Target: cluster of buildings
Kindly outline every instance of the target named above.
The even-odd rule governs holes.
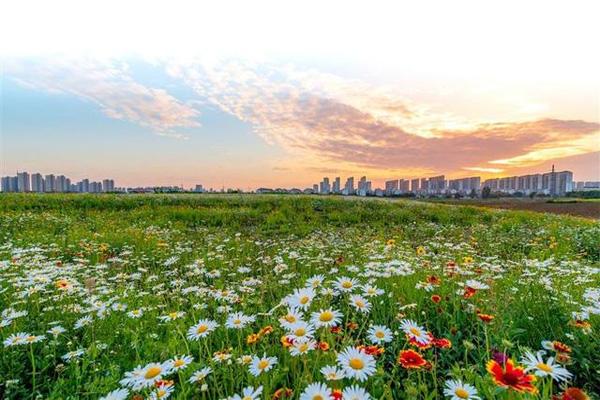
[[[91,181],[87,178],[75,183],[69,178],[63,175],[59,175],[49,174],[44,176],[39,173],[17,172],[16,176],[5,176],[0,179],[0,190],[3,192],[29,192],[42,193],[63,192],[92,193],[113,192],[117,190],[113,179],[105,179],[101,181]]]
[[[572,171],[555,171],[553,167],[551,172],[546,173],[488,179],[482,182],[481,177],[476,176],[456,179],[446,179],[444,175],[440,175],[426,178],[396,179],[386,181],[384,189],[372,189],[372,183],[364,176],[360,179],[355,189],[353,177],[347,178],[345,185],[341,186],[340,177],[336,177],[331,185],[328,177],[324,177],[320,183],[313,185],[312,190],[308,189],[303,191],[321,194],[333,194],[367,196],[367,195],[384,196],[419,195],[421,196],[455,194],[477,196],[487,187],[490,192],[510,194],[520,193],[527,196],[533,193],[555,196],[559,196],[575,190],[588,190],[600,187],[600,182],[574,182]]]

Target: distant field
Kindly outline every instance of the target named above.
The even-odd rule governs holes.
[[[462,205],[469,205],[494,208],[531,211],[548,213],[563,214],[597,219],[600,218],[600,201],[587,199],[576,199],[568,198],[560,199],[550,202],[546,199],[512,198],[503,198],[499,199],[451,199],[435,200],[432,202]]]
[[[319,196],[197,195],[14,195],[0,195],[0,399],[244,399],[358,400],[363,399],[544,399],[584,399],[561,396],[582,389],[594,400],[600,383],[600,223],[573,217],[409,201],[365,201]]]

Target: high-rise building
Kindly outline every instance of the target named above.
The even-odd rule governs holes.
[[[313,193],[315,194],[319,193],[319,186],[318,184],[314,184],[313,187]]]
[[[385,194],[389,196],[395,194],[399,189],[399,180],[395,179],[397,180],[390,180],[385,182]]]
[[[328,177],[324,177],[323,179],[324,180],[320,182],[319,193],[324,194],[329,194],[331,190],[329,179]]]
[[[418,178],[411,180],[411,185],[410,189],[413,193],[417,193],[420,189],[420,187],[419,182],[420,182]]]
[[[55,176],[52,174],[48,174],[50,175],[46,175],[44,180],[45,182],[45,192],[54,192],[55,190]]]
[[[429,182],[427,178],[421,178],[420,183],[420,190],[425,193],[429,192]]]
[[[43,176],[39,173],[35,173],[31,175],[31,191],[39,193],[40,192],[44,192],[44,181]]]
[[[338,194],[341,192],[341,181],[340,177],[336,177],[333,183],[333,190],[332,188],[333,193]]]
[[[30,192],[30,175],[26,172],[17,172],[17,191],[20,192]]]
[[[400,179],[399,182],[399,191],[402,193],[406,193],[410,191],[410,181],[406,179]]]
[[[354,177],[348,177],[346,181],[343,192],[343,194],[348,195],[353,195],[354,193]]]

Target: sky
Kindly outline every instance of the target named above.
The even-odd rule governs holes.
[[[450,178],[474,176],[495,177],[546,171],[555,163],[557,170],[573,170],[575,180],[600,180],[600,53],[598,48],[600,4],[596,1],[428,1],[410,2],[272,1],[166,2],[70,1],[34,2],[26,0],[4,5],[0,36],[0,175],[14,174],[18,171],[64,174],[76,180],[114,178],[118,186],[159,185],[254,188],[261,187],[308,187],[325,177],[366,176],[380,187],[386,179],[411,178],[444,174]]]

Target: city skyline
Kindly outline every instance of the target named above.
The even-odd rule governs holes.
[[[309,187],[324,176],[368,176],[374,187],[382,187],[390,177],[445,176],[452,179],[477,175],[484,179],[548,171],[553,163],[584,181],[600,181],[599,55],[595,49],[595,16],[600,9],[596,2],[578,1],[578,5],[545,4],[541,19],[539,6],[510,1],[497,4],[426,2],[410,5],[379,5],[365,9],[343,3],[344,18],[336,18],[341,4],[308,4],[293,13],[278,3],[164,7],[148,5],[140,19],[137,7],[108,1],[97,7],[93,16],[80,6],[61,1],[39,6],[33,16],[27,1],[8,5],[8,14],[29,17],[31,29],[17,36],[19,18],[10,18],[0,29],[2,36],[14,38],[0,44],[1,77],[0,176],[18,171],[57,171],[78,181],[87,176],[111,176],[123,186],[176,185],[192,187],[200,181],[206,187]],[[429,30],[423,20],[439,29]],[[101,21],[112,20],[110,29]]]

